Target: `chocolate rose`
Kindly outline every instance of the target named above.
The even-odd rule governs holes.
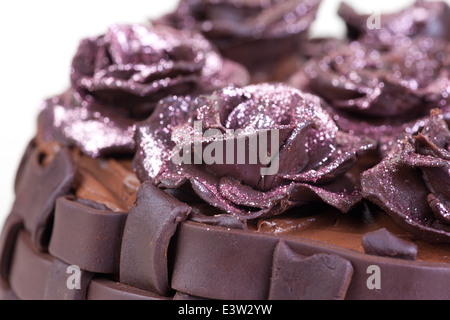
[[[425,114],[431,110],[425,110],[426,104],[423,100],[425,91],[446,68],[450,67],[450,60],[446,54],[450,49],[447,43],[427,38],[412,40],[405,38],[403,42],[399,43],[388,51],[380,51],[369,47],[359,42],[352,42],[347,46],[343,46],[325,56],[313,61],[305,67],[305,72],[311,77],[309,85],[313,91],[323,97],[334,106],[352,112],[368,116],[385,117]]]
[[[450,131],[439,108],[431,111],[429,120],[421,131],[416,136],[408,135],[398,143],[392,151],[380,164],[364,173],[362,177],[362,184],[363,196],[376,204],[386,211],[396,222],[418,238],[433,242],[450,242]]]
[[[385,46],[390,47],[396,44],[404,37],[427,36],[444,39],[450,41],[450,6],[444,1],[431,1],[417,0],[414,4],[407,8],[398,12],[389,14],[381,14],[377,17],[374,15],[359,14],[350,6],[344,2],[339,9],[339,14],[347,24],[348,34],[352,39],[359,39],[373,46],[383,47]]]
[[[307,36],[307,31],[314,20],[321,0],[193,0],[181,0],[176,10],[172,13],[154,22],[172,25],[180,29],[195,29],[200,31],[217,46],[224,56],[241,63],[253,70],[256,69],[267,68],[268,64],[273,64],[278,60],[294,52],[298,47],[300,41]]]
[[[149,116],[155,105],[160,99],[169,95],[192,94],[211,91],[232,84],[239,86],[248,84],[249,76],[245,68],[233,62],[223,59],[213,46],[201,35],[192,31],[180,31],[167,26],[150,26],[135,24],[131,25],[112,25],[105,34],[94,38],[84,39],[80,44],[77,52],[73,60],[71,78],[73,87],[88,92],[97,98],[120,107],[134,116],[145,117]]]
[[[358,187],[354,184],[347,173],[355,165],[359,156],[374,148],[373,142],[341,132],[327,112],[322,108],[320,99],[283,84],[260,84],[241,88],[229,87],[195,99],[178,97],[172,97],[162,101],[149,119],[137,125],[136,136],[137,152],[134,161],[135,170],[141,180],[150,180],[162,188],[179,188],[189,181],[193,189],[201,199],[225,212],[245,220],[280,214],[290,208],[314,201],[320,200],[346,213],[362,199]]]
[[[61,95],[48,99],[44,103],[38,119],[38,139],[46,141],[58,141],[68,146],[77,146],[86,154],[93,157],[105,156],[113,154],[131,154],[135,151],[134,132],[134,127],[135,121],[126,117],[121,114],[116,112],[114,106],[99,102],[91,96],[82,94],[72,89],[70,89]]]
[[[322,57],[312,60],[290,80],[290,84],[296,87],[309,90],[325,99],[333,108],[332,112],[339,127],[343,130],[357,134],[363,134],[377,140],[387,136],[392,137],[405,130],[411,130],[416,126],[416,122],[427,116],[432,108],[441,107],[447,115],[449,111],[448,96],[450,89],[447,75],[450,62],[447,53],[450,49],[449,44],[440,40],[428,38],[417,38],[413,40],[404,37],[396,46],[384,51],[373,48],[359,42],[352,42],[347,45],[342,45]]]

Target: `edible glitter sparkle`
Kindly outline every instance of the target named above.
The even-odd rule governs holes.
[[[314,201],[324,201],[346,213],[362,199],[357,186],[351,183],[346,174],[364,153],[375,148],[375,144],[372,140],[355,137],[339,131],[331,116],[322,108],[319,98],[302,92],[284,84],[259,84],[240,88],[231,86],[194,99],[183,97],[172,97],[160,102],[153,116],[138,125],[136,137],[137,151],[134,161],[135,170],[141,180],[151,179],[155,184],[165,188],[177,188],[189,181],[195,191],[203,200],[224,211],[244,219],[280,214],[292,207]],[[215,137],[215,141],[231,139],[225,132],[229,129],[241,129],[245,132],[257,135],[266,130],[279,130],[281,143],[279,151],[271,150],[280,154],[280,165],[279,174],[274,176],[260,176],[261,163],[251,164],[247,162],[243,164],[175,164],[171,159],[170,154],[175,145],[171,134],[182,128],[189,128],[200,118],[204,126],[203,130],[214,128],[223,134],[222,138]],[[210,140],[199,141],[204,148],[208,147]],[[195,152],[195,146],[192,142],[191,152]],[[250,158],[249,147],[245,159]]]

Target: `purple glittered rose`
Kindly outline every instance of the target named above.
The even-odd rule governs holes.
[[[379,164],[362,175],[362,191],[365,198],[375,203],[383,209],[401,226],[420,239],[433,242],[450,242],[450,131],[439,108],[431,111],[428,121],[417,135],[407,135],[402,139],[400,139],[389,155]]]
[[[446,53],[450,50],[449,45],[445,42],[428,38],[413,39],[405,38],[387,51],[378,50],[359,42],[352,42],[346,46],[342,46],[324,56],[314,59],[304,67],[304,71],[308,76],[311,90],[326,99],[332,106],[351,113],[372,117],[401,117],[406,118],[429,113],[430,109],[427,110],[427,103],[424,99],[427,93],[428,87],[434,84],[436,78],[450,66],[450,59]]]
[[[191,29],[198,30],[217,46],[222,54],[226,57],[239,62],[253,70],[260,70],[276,63],[280,59],[294,53],[307,36],[308,31],[316,16],[321,0],[315,0],[185,0],[181,0],[175,11],[154,22],[158,24],[167,24],[180,29]]]
[[[245,68],[235,63],[222,58],[213,46],[200,34],[189,31],[180,31],[164,26],[156,27],[135,24],[131,25],[112,25],[104,35],[82,40],[73,61],[71,77],[72,87],[62,94],[46,100],[43,105],[39,118],[39,138],[43,140],[57,140],[69,146],[77,146],[86,154],[92,157],[106,156],[120,154],[133,154],[135,150],[134,131],[135,122],[148,117],[160,99],[167,96],[188,94],[195,95],[233,84],[244,85],[249,82],[249,74]]]
[[[329,103],[331,112],[340,129],[359,135],[364,135],[381,142],[391,140],[404,131],[415,132],[423,123],[433,108],[441,108],[446,118],[450,118],[450,83],[448,79],[450,60],[447,53],[450,49],[448,42],[437,39],[418,37],[414,39],[404,37],[388,49],[380,50],[363,43],[355,41],[348,44],[342,44],[324,55],[312,59],[290,79],[289,83],[295,87],[312,92],[322,97]]]
[[[161,101],[151,117],[137,125],[136,136],[137,151],[134,161],[135,170],[141,180],[151,180],[161,188],[175,189],[180,188],[188,182],[198,196],[211,205],[244,220],[281,214],[290,208],[315,201],[322,201],[344,212],[351,210],[362,199],[358,186],[349,174],[349,170],[357,163],[359,157],[375,147],[373,141],[359,138],[340,131],[328,113],[323,109],[319,98],[302,92],[284,84],[259,84],[240,88],[232,86],[196,98],[182,97],[171,97]]]
[[[112,103],[117,107],[129,112],[131,116],[145,117],[150,115],[156,104],[160,99],[172,94],[177,95],[201,93],[211,91],[232,84],[239,86],[248,84],[249,78],[247,70],[240,65],[223,58],[209,41],[200,34],[193,31],[183,30],[176,30],[167,26],[153,26],[137,24],[128,25],[112,25],[104,35],[82,40],[72,63],[71,81],[73,87],[87,92],[100,100]]]
[[[358,39],[373,46],[382,47],[389,47],[395,44],[404,37],[409,37],[424,36],[443,39],[450,40],[450,7],[446,1],[435,1],[417,0],[410,6],[397,12],[384,14],[380,12],[376,12],[368,14],[362,14],[355,11],[351,6],[344,2],[340,6],[338,13],[346,23],[349,37],[353,39]]]

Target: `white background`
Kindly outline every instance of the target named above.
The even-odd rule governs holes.
[[[170,11],[176,6],[177,0],[156,1],[152,0],[129,0],[125,1],[111,0],[38,0],[15,0],[13,1],[0,1],[0,168],[0,226],[7,215],[14,201],[13,184],[15,173],[25,147],[35,134],[38,107],[43,99],[61,93],[69,84],[69,76],[71,60],[80,40],[85,37],[102,34],[111,23],[135,23],[146,22],[148,18],[155,17]],[[340,0],[323,0],[320,12],[313,29],[314,35],[328,35],[339,36],[343,34],[345,29],[343,22],[335,15]],[[395,11],[413,2],[413,0],[368,0],[362,1],[346,0],[362,12],[371,13],[377,10],[384,12]]]

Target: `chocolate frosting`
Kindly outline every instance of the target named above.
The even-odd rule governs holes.
[[[362,182],[363,196],[372,201],[385,210],[400,225],[418,238],[433,242],[450,242],[450,224],[448,219],[450,210],[450,132],[441,112],[436,108],[431,113],[428,123],[416,136],[408,135],[395,146],[389,154],[379,165],[365,172],[362,176]]]
[[[157,24],[168,24],[180,29],[193,29],[201,31],[204,35],[214,43],[225,56],[244,64],[251,69],[267,67],[279,58],[295,52],[302,38],[306,38],[307,31],[315,18],[320,4],[320,0],[225,0],[218,1],[206,0],[182,0],[174,12],[154,21]]]
[[[89,200],[104,205],[110,210],[116,212],[128,212],[135,202],[137,193],[141,184],[131,168],[127,168],[127,163],[118,161],[113,159],[93,159],[82,155],[77,162],[77,171],[75,179],[75,194],[78,199]]]
[[[246,219],[279,214],[291,207],[317,200],[321,200],[347,213],[361,198],[357,187],[346,174],[357,161],[359,156],[376,147],[373,141],[352,136],[340,131],[330,116],[321,106],[320,99],[283,84],[260,84],[241,88],[229,87],[195,99],[175,97],[162,101],[151,118],[137,125],[136,140],[138,148],[134,161],[135,170],[141,181],[148,180],[163,188],[178,188],[188,181],[198,196],[210,204],[228,213]],[[229,137],[228,129],[242,129],[247,136],[257,136],[264,132],[279,132],[279,150],[271,150],[273,164],[275,154],[279,157],[279,169],[276,175],[263,175],[260,170],[266,166],[261,162],[240,164],[215,163],[198,165],[174,162],[174,155],[180,152],[179,145],[173,140],[180,133],[190,132],[191,141],[186,144],[188,152],[195,151],[196,145],[206,150],[211,143],[224,142],[228,139],[237,144],[240,135]],[[206,129],[215,129],[219,134],[214,139],[202,137],[198,139],[192,129],[194,122],[201,120]],[[249,160],[251,149],[248,141],[245,158]]]
[[[144,117],[150,114],[158,100],[170,94],[186,94],[194,91],[203,92],[220,88],[229,84],[244,85],[248,83],[249,77],[245,68],[233,62],[224,59],[203,36],[192,31],[184,31],[176,30],[168,26],[153,26],[135,24],[131,25],[112,25],[105,34],[97,37],[85,39],[81,42],[72,64],[71,80],[73,87],[79,90],[85,90],[103,101],[112,102],[115,106],[125,109],[133,115]]]

